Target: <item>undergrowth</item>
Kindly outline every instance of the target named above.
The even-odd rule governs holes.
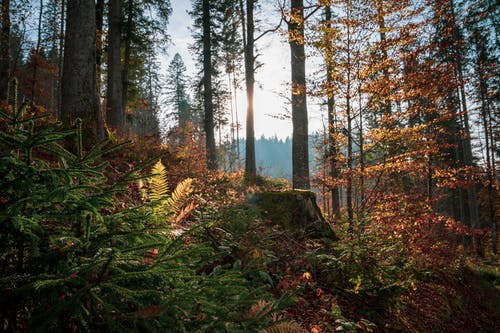
[[[163,148],[143,150],[139,141],[120,154],[126,144],[110,139],[91,147],[83,147],[79,122],[73,129],[65,129],[39,115],[29,116],[24,108],[0,112],[0,312],[3,331],[34,332],[68,331],[75,332],[294,332],[450,332],[461,331],[494,332],[499,330],[499,274],[497,261],[485,262],[467,259],[441,234],[411,227],[412,220],[394,221],[401,233],[394,233],[390,223],[377,224],[367,215],[351,224],[336,221],[331,224],[340,241],[323,235],[316,237],[295,234],[260,210],[256,193],[287,189],[287,182],[260,178],[251,187],[245,183],[243,173],[214,173],[193,162],[195,150],[181,148],[179,154]],[[133,161],[134,151],[142,152],[137,162]]]
[[[31,118],[17,111],[1,113],[0,149],[0,288],[1,292],[0,309],[3,330],[39,332],[61,331],[84,332],[164,331],[187,332],[251,332],[274,326],[271,315],[280,307],[267,291],[266,283],[239,261],[224,261],[229,252],[224,247],[217,247],[203,238],[204,224],[200,224],[178,236],[172,234],[172,224],[168,216],[180,213],[172,202],[178,199],[175,192],[158,193],[136,205],[132,200],[125,204],[120,199],[132,190],[147,162],[111,180],[106,175],[106,156],[110,156],[124,145],[105,141],[89,149],[83,148],[80,128],[66,130],[51,122],[36,123],[43,117]],[[261,300],[269,300],[271,305],[264,316],[241,316]],[[74,154],[68,148],[68,142],[79,142]],[[159,202],[163,204],[159,215]]]

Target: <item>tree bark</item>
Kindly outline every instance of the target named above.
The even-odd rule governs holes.
[[[95,54],[96,36],[95,13],[95,0],[73,0],[68,2],[67,7],[67,21],[62,82],[62,98],[61,117],[63,122],[67,125],[71,125],[76,118],[81,118],[85,123],[85,128],[90,128],[97,139],[102,139],[104,135],[102,125],[102,120],[100,116],[96,82],[96,65]]]
[[[214,114],[212,97],[212,69],[211,46],[211,36],[210,13],[210,4],[209,0],[203,0],[202,7],[203,45],[203,62],[204,78],[203,82],[204,86],[204,127],[206,138],[206,153],[207,165],[210,170],[217,170],[217,162],[214,127]]]
[[[30,98],[32,107],[35,104],[36,86],[37,79],[38,61],[40,49],[41,41],[42,28],[43,8],[43,0],[40,0],[39,5],[39,16],[38,20],[37,39],[35,50],[34,49],[32,60],[33,69],[31,87],[31,94]]]
[[[99,73],[102,60],[103,44],[102,42],[103,30],[104,12],[105,0],[97,0],[96,3],[96,59],[96,63]]]
[[[125,44],[124,57],[122,77],[122,112],[125,118],[128,97],[129,75],[130,70],[131,52],[131,46],[134,29],[133,24],[133,13],[134,9],[133,4],[133,0],[129,0],[127,7],[127,20],[125,24]]]
[[[387,62],[388,58],[387,47],[386,28],[385,21],[385,14],[383,4],[383,0],[377,0],[377,12],[378,24],[380,39],[380,46],[382,55],[383,71],[384,80],[386,85],[390,85],[388,66]],[[389,115],[392,113],[391,102],[388,96],[391,93],[386,91],[382,93],[383,97],[383,101],[382,110],[385,115]]]
[[[121,57],[121,0],[109,0],[108,21],[109,28],[108,33],[108,61],[107,65],[108,69],[107,92],[107,103],[106,110],[107,124],[111,129],[116,130],[119,134],[123,130],[124,122],[124,111],[122,103],[123,93],[122,89],[123,87]]]
[[[333,89],[334,81],[334,75],[335,71],[333,59],[333,41],[331,37],[332,19],[331,6],[325,6],[325,24],[327,32],[325,37],[328,43],[327,47],[325,60],[327,73],[327,102],[329,135],[328,136],[328,144],[329,148],[328,155],[330,167],[329,174],[332,179],[336,180],[339,175],[337,164],[337,151],[336,128],[335,105],[335,98]],[[338,186],[331,186],[331,193],[332,213],[336,219],[340,219],[340,199]]]
[[[60,19],[61,17],[60,26],[59,42],[58,63],[58,73],[57,94],[56,92],[57,100],[57,119],[61,119],[62,95],[62,80],[63,64],[64,52],[63,54],[64,47],[65,25],[65,21],[66,5],[65,0],[61,0],[60,9]]]
[[[457,27],[454,4],[454,0],[450,0],[449,3],[451,13],[452,27],[453,28],[452,35],[453,43],[455,47],[453,51],[454,57],[454,63],[459,92],[461,109],[463,116],[463,127],[465,137],[462,138],[462,142],[464,154],[464,160],[466,166],[473,167],[473,157],[470,133],[470,129],[467,102],[465,92],[465,81],[463,75],[462,52],[461,40],[463,39],[460,33],[458,25]],[[482,256],[483,252],[479,237],[473,233],[479,226],[479,216],[476,185],[473,180],[472,169],[469,169],[466,176],[468,181],[472,184],[467,191],[470,224],[473,234],[472,239],[473,243],[473,247],[476,253]]]
[[[245,171],[245,179],[250,183],[254,183],[256,176],[255,140],[254,129],[254,78],[255,72],[254,63],[255,65],[254,48],[254,20],[253,16],[254,8],[254,0],[246,0],[246,34],[247,32],[246,43],[244,46],[245,76],[247,101],[246,126],[246,148]]]
[[[492,250],[494,254],[498,254],[497,241],[497,235],[496,210],[494,200],[495,169],[493,165],[494,155],[491,150],[494,145],[494,142],[490,140],[491,136],[491,124],[489,124],[491,111],[488,101],[488,87],[487,83],[483,78],[487,75],[485,72],[488,65],[488,58],[485,44],[485,38],[481,36],[481,32],[477,31],[475,33],[476,36],[475,41],[477,53],[476,58],[476,76],[479,82],[478,93],[479,91],[480,105],[480,114],[484,133],[486,160],[486,170],[488,182],[487,191],[488,189],[488,217],[492,230]]]
[[[2,28],[0,32],[0,102],[8,99],[8,91],[10,76],[10,25],[11,27],[10,18],[10,0],[2,0],[1,9],[1,20]]]
[[[305,65],[304,28],[304,11],[303,0],[291,0],[291,12],[292,18],[288,24],[289,38],[289,42],[291,53],[291,79],[292,89],[291,100],[293,133],[292,138],[292,184],[294,189],[310,189],[309,170],[308,139],[308,123],[306,86]]]

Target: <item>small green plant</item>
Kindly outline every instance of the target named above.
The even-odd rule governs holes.
[[[187,205],[188,199],[193,190],[192,184],[194,179],[189,178],[185,179],[179,183],[173,191],[169,193],[168,181],[166,168],[159,159],[154,165],[151,171],[152,175],[148,178],[149,190],[149,195],[146,194],[145,197],[150,199],[154,206],[154,215],[161,220],[166,220],[170,222],[178,222],[178,220],[188,214],[194,207],[194,205]]]

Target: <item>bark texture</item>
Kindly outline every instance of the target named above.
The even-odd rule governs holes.
[[[73,0],[68,2],[67,7],[67,21],[65,43],[64,60],[62,82],[62,95],[61,116],[62,120],[66,125],[70,125],[77,118],[84,120],[84,127],[91,129],[93,133],[100,140],[103,136],[102,121],[99,110],[96,80],[96,59],[95,55],[96,37],[95,1],[91,0]]]
[[[202,18],[203,32],[203,56],[204,82],[204,127],[206,138],[206,151],[207,165],[210,170],[217,170],[217,161],[215,140],[214,123],[212,87],[212,68],[211,45],[210,5],[210,0],[203,0],[202,6],[203,14]]]
[[[292,90],[291,99],[293,131],[292,156],[292,181],[294,189],[310,189],[309,170],[308,139],[308,117],[307,108],[305,64],[304,29],[304,11],[303,0],[291,0],[291,19],[288,25],[289,35],[289,42],[291,53],[291,74]]]
[[[10,49],[9,45],[10,41],[10,0],[2,0],[1,7],[1,25],[2,27],[0,33],[0,102],[6,100],[8,95],[8,90],[10,75]]]
[[[245,170],[245,176],[246,180],[252,183],[256,177],[255,139],[254,130],[254,80],[255,70],[254,65],[255,61],[254,52],[254,19],[253,15],[254,9],[254,0],[246,0],[246,31],[247,35],[246,40],[244,57],[245,63],[245,77],[247,100],[246,127],[246,147]]]
[[[106,111],[107,121],[107,125],[112,129],[118,132],[122,131],[124,124],[124,111],[122,103],[123,93],[122,95],[123,82],[122,77],[121,54],[121,0],[110,0],[109,3],[108,25],[109,23],[108,42],[108,58],[107,103]]]
[[[332,17],[331,6],[325,6],[325,25],[327,32],[325,38],[328,42],[326,53],[325,61],[327,73],[327,99],[328,121],[328,144],[329,148],[328,155],[330,168],[329,173],[332,179],[337,179],[339,175],[337,164],[337,153],[336,130],[335,104],[334,91],[333,91],[335,71],[333,57],[333,43],[330,32],[332,28]],[[338,220],[340,217],[340,198],[338,186],[331,186],[331,201],[333,214]]]

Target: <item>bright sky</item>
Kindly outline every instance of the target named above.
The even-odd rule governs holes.
[[[264,64],[256,72],[256,80],[254,101],[255,125],[255,133],[256,137],[264,136],[269,137],[276,135],[281,138],[291,137],[292,133],[291,119],[286,120],[276,119],[280,114],[291,113],[286,100],[283,96],[289,97],[290,93],[287,84],[290,80],[290,53],[286,38],[278,33],[273,33],[265,36],[258,41],[257,46],[261,54],[257,59]],[[168,29],[173,44],[169,49],[169,54],[162,59],[165,68],[177,52],[181,55],[189,71],[194,73],[195,63],[192,56],[188,50],[188,46],[193,42],[190,30],[192,19],[187,13],[191,8],[191,0],[171,0],[173,11]],[[309,110],[309,126],[310,132],[321,128],[321,116],[317,106],[312,105],[310,98],[308,102]],[[242,128],[239,136],[244,136],[245,131],[246,95],[242,90],[238,96],[238,118]],[[279,21],[279,14],[273,5],[266,5],[261,11],[267,13],[273,20],[266,19],[261,23],[267,27],[276,26]]]

